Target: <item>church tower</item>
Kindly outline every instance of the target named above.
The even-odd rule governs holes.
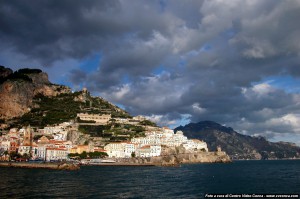
[[[28,146],[32,146],[33,135],[32,134],[32,130],[29,125],[25,130],[24,133],[23,141],[23,145],[26,146],[26,145]]]

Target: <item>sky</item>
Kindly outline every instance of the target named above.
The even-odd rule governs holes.
[[[0,0],[0,64],[15,70],[26,67],[31,68],[39,68],[48,73],[50,80],[54,83],[69,85],[73,90],[79,90],[86,86],[93,95],[102,97],[124,108],[133,115],[144,115],[162,126],[174,127],[192,122],[211,120],[230,127],[243,134],[257,136],[263,136],[272,141],[288,141],[300,144],[300,0],[284,0],[280,1],[268,0],[152,0],[109,0],[105,1],[91,0],[62,0],[58,1],[36,0]]]

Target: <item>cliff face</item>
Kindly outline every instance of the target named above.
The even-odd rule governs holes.
[[[81,91],[73,92],[68,87],[61,85],[56,85],[49,82],[47,74],[38,69],[21,69],[14,72],[7,68],[0,66],[0,128],[7,129],[10,127],[20,127],[28,125],[35,127],[42,128],[48,125],[52,125],[59,124],[63,122],[76,121],[78,113],[99,114],[111,114],[112,118],[118,117],[127,118],[131,117],[126,111],[112,104],[100,97],[92,97],[86,88]]]
[[[223,151],[215,152],[207,152],[197,151],[189,153],[181,153],[177,151],[177,152],[170,154],[166,154],[161,156],[155,157],[141,158],[143,157],[131,158],[117,159],[115,160],[119,163],[124,163],[124,165],[129,164],[142,164],[140,165],[146,164],[162,166],[176,166],[180,164],[184,164],[205,163],[230,163],[231,161],[230,157],[224,152]]]
[[[180,147],[163,147],[162,153],[162,157],[155,157],[151,160],[155,162],[160,161],[162,165],[178,164],[185,163],[183,164],[192,163],[224,163],[231,162],[231,160],[229,156],[223,151],[208,152],[204,152],[200,150],[194,151],[188,151],[182,146],[178,146]]]
[[[0,119],[10,119],[14,117],[18,117],[30,111],[32,107],[32,98],[38,94],[51,97],[63,93],[69,93],[70,91],[69,87],[55,85],[50,83],[48,79],[48,75],[40,70],[34,69],[22,69],[13,73],[11,69],[1,67],[0,70],[0,105]]]
[[[206,142],[210,151],[216,150],[216,147],[219,146],[233,159],[272,159],[295,158],[300,158],[300,147],[295,146],[291,143],[284,143],[280,142],[278,143],[268,142],[265,138],[261,137],[253,137],[245,135],[240,134],[233,130],[232,128],[223,126],[217,123],[209,121],[205,121],[197,123],[191,123],[185,126],[176,127],[175,131],[182,130],[188,138],[194,138],[202,140]]]

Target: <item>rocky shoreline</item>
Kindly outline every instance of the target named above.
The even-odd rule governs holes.
[[[155,166],[178,166],[182,164],[186,164],[209,163],[228,163],[232,162],[229,156],[225,152],[221,151],[219,152],[204,152],[186,153],[182,153],[167,155],[156,157],[150,157],[144,158],[140,157],[132,158],[121,158],[115,159],[114,158],[115,162],[107,163],[103,163],[91,164],[89,165],[96,166]],[[18,162],[0,162],[0,167],[28,168],[37,169],[41,168],[42,169],[65,170],[76,170],[80,169],[80,165],[71,163],[52,163],[48,162],[44,163],[19,162]],[[87,166],[86,164],[81,166]]]
[[[228,163],[232,162],[230,158],[225,152],[221,151],[222,152],[205,152],[185,153],[181,153],[168,155],[158,156],[160,157],[138,158],[127,158],[115,159],[116,163],[112,163],[112,164],[123,165],[144,165],[165,166],[176,166],[182,164],[206,163]]]

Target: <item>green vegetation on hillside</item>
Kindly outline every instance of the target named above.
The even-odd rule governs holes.
[[[93,137],[97,137],[110,138],[111,141],[121,141],[128,140],[134,137],[138,137],[145,136],[145,128],[141,126],[137,126],[128,124],[113,124],[115,125],[110,124],[108,125],[79,125],[78,130],[83,133],[91,135]]]
[[[19,81],[32,82],[32,79],[26,74],[40,73],[43,71],[39,69],[33,69],[25,68],[23,69],[18,69],[20,70],[13,72],[15,73],[10,74],[6,77],[4,78],[0,78],[0,83],[2,83],[6,81],[7,80],[15,81]],[[2,66],[0,69],[0,70],[4,71],[4,67]]]
[[[114,117],[118,117],[127,118],[131,117],[128,113],[111,104],[103,99],[98,97],[92,97],[87,93],[83,93],[81,90],[80,92],[68,93],[64,93],[54,97],[47,97],[41,94],[36,95],[33,99],[33,107],[30,112],[26,113],[21,117],[16,119],[18,124],[22,126],[31,124],[30,125],[38,127],[43,127],[47,125],[52,125],[77,119],[78,122],[91,123],[95,123],[91,121],[83,121],[77,118],[77,113],[102,114],[110,114]]]
[[[69,121],[76,118],[77,114],[81,111],[80,107],[83,103],[74,100],[74,97],[79,93],[73,93],[69,94],[63,94],[56,97],[47,97],[40,94],[34,97],[34,103],[36,104],[36,108],[34,108],[29,112],[23,115],[20,119],[20,123],[23,125],[27,125],[29,124],[33,126],[43,127],[47,125],[51,125]]]
[[[112,127],[109,125],[79,125],[78,130],[83,133],[85,134],[89,134],[93,137],[104,137],[103,131],[108,130]]]
[[[20,69],[16,72],[18,73],[27,74],[40,73],[43,71],[39,69],[35,69],[23,68],[24,69]]]
[[[144,125],[157,127],[157,125],[153,122],[149,120],[143,120],[145,121],[141,121],[140,124],[140,125]]]
[[[83,104],[82,109],[83,112],[91,114],[111,114],[113,118],[117,118],[115,117],[122,118],[129,118],[131,117],[126,111],[122,110],[118,107],[111,104],[107,101],[101,98],[97,97],[91,97],[88,92],[86,95],[86,102]]]
[[[2,74],[0,77],[0,83],[7,81],[13,81],[12,84],[18,86],[18,91],[12,93],[15,95],[23,99],[16,103],[22,107],[30,111],[21,116],[5,120],[0,120],[0,123],[4,123],[8,124],[7,128],[14,127],[18,128],[30,125],[36,129],[51,125],[51,126],[65,122],[73,121],[79,123],[79,131],[92,137],[101,137],[106,141],[119,141],[128,140],[134,137],[145,136],[145,125],[156,126],[155,124],[149,121],[143,121],[138,124],[138,121],[132,119],[128,112],[114,105],[100,97],[92,97],[86,89],[74,93],[70,92],[70,89],[62,85],[53,84],[48,81],[46,75],[39,69],[33,69],[25,68],[14,72],[10,69],[0,65],[0,71]],[[107,125],[96,125],[96,122],[92,119],[88,121],[80,119],[77,115],[79,113],[83,113],[101,115],[111,115],[111,118]],[[34,95],[39,91],[51,94],[52,93],[47,90],[62,93],[56,96],[48,97],[41,94]],[[124,118],[129,119],[130,122],[138,125],[123,124],[119,124],[117,118]],[[35,140],[41,137],[40,136],[36,136]],[[43,85],[47,85],[46,89]],[[31,91],[28,95],[28,90]]]
[[[16,73],[11,74],[4,78],[2,78],[0,79],[0,83],[2,83],[9,79],[9,80],[14,81],[19,81],[32,82],[32,79],[26,75],[22,73],[14,72]]]

